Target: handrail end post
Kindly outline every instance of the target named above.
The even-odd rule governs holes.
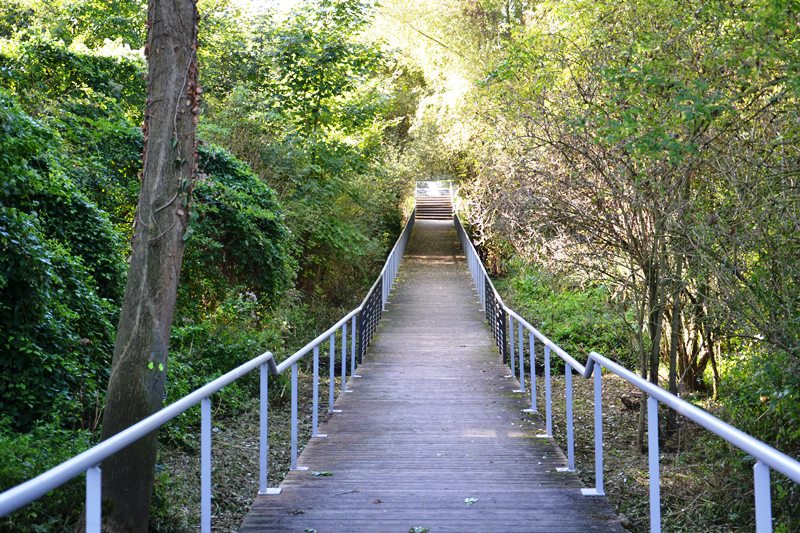
[[[758,459],[753,468],[754,472],[754,491],[755,505],[756,533],[772,533],[772,528],[771,492],[770,471],[770,467]]]
[[[102,475],[100,465],[96,465],[86,470],[86,533],[100,533],[102,529]]]

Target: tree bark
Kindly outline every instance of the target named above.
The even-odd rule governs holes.
[[[196,0],[149,0],[146,55],[148,59],[148,97],[144,126],[145,142],[141,191],[137,208],[129,271],[116,339],[103,422],[102,438],[106,439],[153,413],[161,407],[164,396],[169,337],[185,240],[188,236],[188,207],[197,164],[195,133],[201,91],[197,82],[197,18]],[[157,449],[157,433],[153,432],[103,463],[103,497],[109,509],[105,530],[131,532],[147,531]]]
[[[668,361],[669,367],[668,386],[670,392],[676,395],[678,394],[677,372],[677,361],[679,350],[678,344],[682,342],[681,329],[681,296],[684,287],[683,276],[683,264],[684,258],[678,254],[675,259],[675,269],[672,283],[673,283],[672,306],[670,320],[670,343]],[[666,429],[663,437],[664,441],[668,440],[677,429],[677,413],[673,410],[669,408],[667,418]]]

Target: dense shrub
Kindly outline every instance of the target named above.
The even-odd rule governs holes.
[[[120,294],[123,269],[119,239],[105,215],[92,204],[62,175],[57,154],[59,139],[52,131],[37,123],[19,109],[8,95],[0,92],[0,150],[4,164],[0,170],[0,337],[3,347],[0,363],[0,394],[5,398],[0,409],[20,428],[30,427],[34,420],[58,413],[70,424],[92,425],[109,364],[115,308],[111,300]]]
[[[723,375],[720,390],[720,409],[718,415],[740,429],[793,457],[800,457],[800,428],[797,423],[800,418],[800,372],[792,366],[794,359],[781,351],[763,352],[745,342],[730,348],[740,354],[724,362]],[[754,510],[752,491],[754,458],[719,439],[705,434],[696,449],[702,450],[703,460],[714,469],[709,475],[725,479],[729,496],[723,506],[714,507],[714,512],[722,514],[716,518],[722,523],[736,523],[745,528],[753,528]],[[772,496],[773,524],[776,532],[786,533],[800,530],[800,516],[796,511],[800,506],[800,485],[779,474],[772,473]]]
[[[29,433],[17,433],[12,429],[13,425],[8,419],[0,417],[0,457],[14,459],[0,461],[0,492],[27,480],[87,449],[90,445],[90,432],[83,430],[66,430],[61,428],[57,422],[37,423]],[[0,531],[25,531],[39,533],[62,532],[74,531],[74,526],[84,505],[85,493],[85,485],[80,478],[76,478],[45,496],[6,517],[0,519]]]
[[[146,96],[143,60],[133,55],[125,57],[76,52],[65,47],[62,43],[41,38],[23,42],[7,42],[0,50],[0,86],[10,90],[18,97],[23,108],[31,115],[46,112],[52,107],[58,108],[60,102],[80,97],[84,94],[96,94],[105,96],[121,108],[125,117],[134,124],[140,124],[143,118]]]
[[[179,290],[179,307],[182,314],[196,316],[206,310],[212,310],[227,298],[230,292],[251,292],[262,305],[274,303],[292,283],[295,269],[290,235],[274,192],[243,163],[221,148],[200,146],[200,176],[193,193],[191,235],[185,252]]]

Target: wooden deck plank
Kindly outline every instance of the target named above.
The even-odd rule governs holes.
[[[471,285],[452,222],[422,220],[417,222],[397,284],[363,365],[359,367],[360,378],[350,379],[351,393],[341,395],[335,404],[338,412],[319,428],[328,438],[309,441],[298,461],[310,470],[289,472],[278,496],[258,496],[240,531],[408,532],[410,527],[427,527],[432,532],[556,532],[623,531],[604,497],[582,497],[576,474],[555,471],[565,465],[564,454],[547,438],[536,438],[544,431],[540,420],[520,412],[527,405],[524,397],[512,391],[520,385],[501,363]],[[314,477],[312,471],[328,471],[333,475]],[[471,506],[464,502],[468,498],[478,499]]]

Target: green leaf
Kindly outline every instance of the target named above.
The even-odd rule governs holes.
[[[470,506],[476,503],[477,503],[478,499],[477,498],[469,497],[470,498],[465,498],[464,503]]]
[[[313,471],[312,470],[311,475],[317,477],[329,477],[333,476],[333,473],[328,471]]]

